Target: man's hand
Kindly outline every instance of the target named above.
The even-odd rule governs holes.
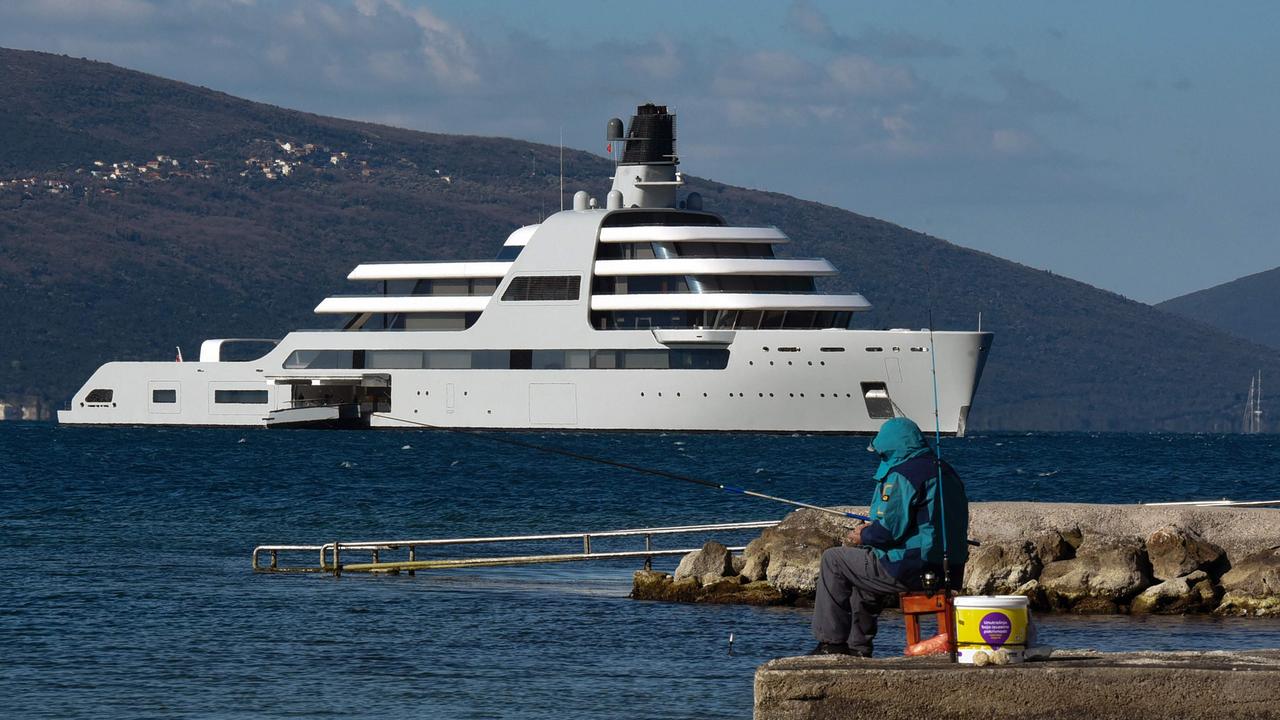
[[[846,542],[851,545],[861,545],[861,533],[866,524],[865,523],[861,523],[851,530],[848,531],[845,537]]]

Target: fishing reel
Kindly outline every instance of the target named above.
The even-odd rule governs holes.
[[[938,573],[932,570],[925,570],[921,576],[921,581],[922,589],[931,594],[935,593],[940,587],[942,583],[942,578]]]

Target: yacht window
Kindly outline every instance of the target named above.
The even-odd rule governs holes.
[[[579,298],[581,276],[573,275],[567,276],[523,276],[514,278],[502,296],[502,301],[571,301]]]
[[[740,329],[756,329],[760,327],[763,315],[762,311],[756,310],[745,310],[740,312],[736,327]]]
[[[786,311],[765,311],[760,327],[768,329],[779,328],[783,327]]]
[[[92,403],[110,403],[113,399],[113,389],[94,389],[85,397],[85,402]]]
[[[423,367],[423,351],[389,350],[371,350],[365,352],[365,367],[371,369],[417,369]]]
[[[472,281],[472,294],[477,296],[482,295],[486,296],[491,295],[495,292],[499,283],[499,278],[477,278]]]
[[[268,401],[268,390],[215,390],[215,395],[214,399],[215,403],[224,404],[266,404]]]
[[[820,350],[822,352],[845,352],[845,347],[821,347]]]
[[[520,253],[524,246],[509,245],[511,246],[503,246],[498,253],[496,259],[500,261],[507,261],[516,259]]]
[[[151,402],[157,404],[173,404],[177,402],[177,389],[153,389]]]
[[[507,369],[511,367],[511,351],[505,350],[481,350],[477,351],[472,351],[472,368],[479,369]]]

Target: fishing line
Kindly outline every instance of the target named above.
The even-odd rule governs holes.
[[[730,493],[744,495],[813,510],[841,517],[869,522],[870,517],[762,493],[747,489],[662,470],[604,458],[555,447],[532,443],[479,431],[440,426],[384,414],[380,415],[389,419],[431,429],[442,430],[472,436],[507,445],[558,455],[655,476],[696,484]]]

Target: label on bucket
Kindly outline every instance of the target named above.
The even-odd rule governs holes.
[[[991,612],[982,617],[979,623],[979,632],[985,643],[994,649],[999,649],[1009,638],[1012,632],[1012,623],[1009,617],[1001,612]]]

